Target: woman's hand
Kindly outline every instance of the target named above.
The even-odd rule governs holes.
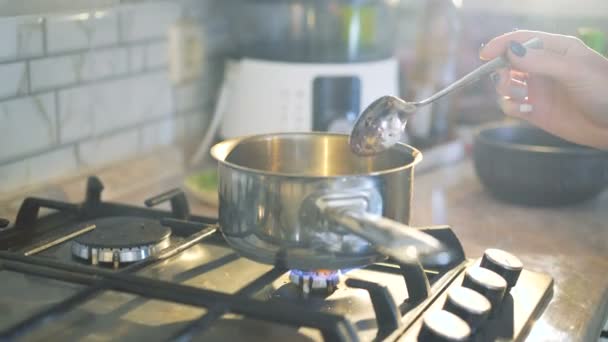
[[[608,60],[589,48],[580,40],[574,37],[531,31],[516,31],[494,38],[480,52],[480,58],[487,60],[506,54],[510,60],[511,68],[501,70],[492,75],[497,91],[501,95],[500,104],[505,114],[523,119],[553,134],[575,143],[608,150]],[[521,43],[535,37],[542,41],[542,48],[534,49],[524,47]]]

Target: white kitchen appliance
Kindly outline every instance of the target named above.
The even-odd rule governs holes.
[[[227,73],[232,79],[227,89],[229,100],[224,109],[220,131],[220,135],[225,138],[253,134],[277,132],[311,131],[325,131],[348,132],[359,112],[381,95],[398,95],[398,61],[394,58],[354,63],[307,63],[275,61],[245,58],[237,62],[231,62]]]
[[[190,165],[198,165],[207,154],[211,144],[218,134],[222,138],[265,133],[317,131],[349,132],[361,111],[377,98],[386,95],[399,95],[399,70],[393,44],[397,41],[399,0],[270,0],[266,1],[234,0],[222,2],[226,5],[225,15],[229,36],[226,53],[227,62],[214,113],[206,134],[190,160]]]

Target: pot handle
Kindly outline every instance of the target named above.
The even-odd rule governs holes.
[[[378,252],[391,258],[400,263],[407,264],[420,262],[438,265],[445,265],[451,263],[453,258],[452,254],[440,241],[428,234],[402,223],[366,211],[367,201],[360,197],[351,198],[334,199],[322,198],[316,201],[317,207],[325,218],[347,229],[371,243]]]

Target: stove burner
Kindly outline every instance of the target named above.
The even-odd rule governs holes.
[[[138,217],[126,217],[114,217],[97,219],[89,222],[96,225],[95,229],[74,239],[71,248],[74,257],[88,261],[93,265],[101,263],[112,263],[114,268],[118,268],[121,263],[130,263],[142,260],[169,246],[170,242],[171,229],[163,226],[157,221]]]
[[[333,293],[337,288],[341,271],[329,270],[303,271],[299,270],[291,270],[289,276],[291,282],[299,286],[303,294],[307,295],[311,293],[316,293],[326,295]]]

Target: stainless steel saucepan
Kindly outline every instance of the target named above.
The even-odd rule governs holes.
[[[261,262],[299,269],[342,269],[362,266],[389,257],[401,263],[417,262],[417,257],[435,264],[449,263],[450,255],[438,240],[423,232],[409,226],[414,166],[421,161],[423,155],[417,150],[404,144],[397,144],[381,155],[361,157],[351,153],[347,135],[320,133],[281,133],[230,139],[215,145],[210,152],[219,163],[219,218],[220,228],[228,243],[243,256]]]

